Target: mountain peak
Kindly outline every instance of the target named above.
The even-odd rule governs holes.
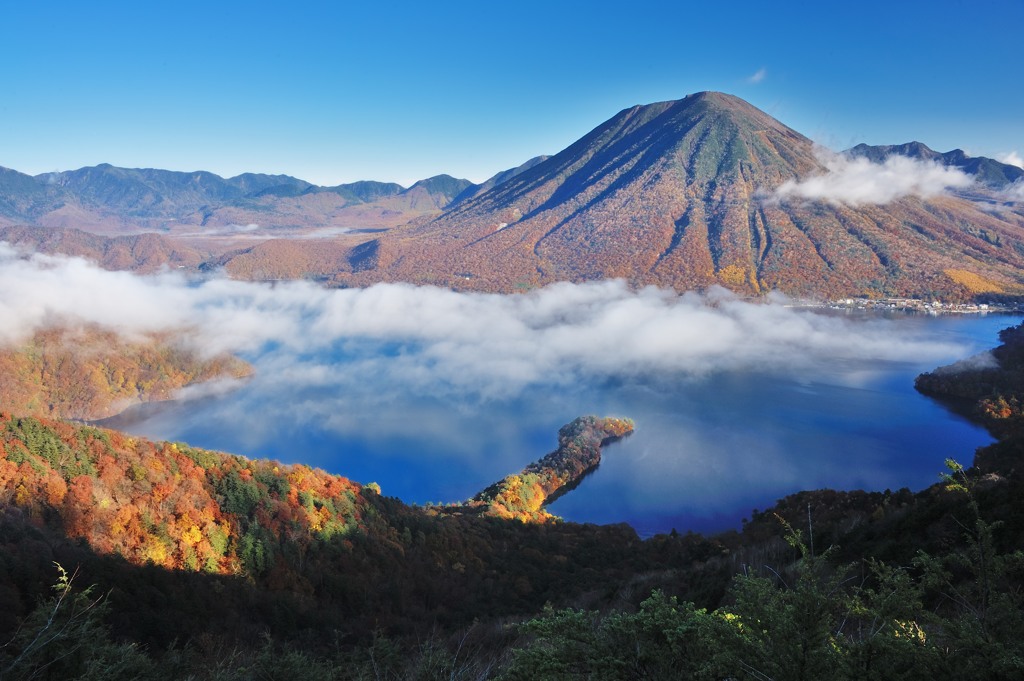
[[[756,270],[749,261],[750,240],[758,241],[755,249],[763,252],[767,240],[752,201],[762,187],[772,187],[821,169],[809,140],[737,97],[719,92],[700,92],[682,99],[635,106],[618,113],[563,151],[483,193],[459,203],[434,222],[414,227],[425,243],[418,253],[395,253],[393,277],[416,280],[422,272],[450,272],[500,291],[508,280],[518,285],[539,285],[563,279],[578,280],[633,276],[637,268],[646,270],[645,280],[686,289],[715,284],[718,269],[757,289]],[[478,265],[492,259],[492,248],[501,250],[501,272]],[[384,237],[381,262],[390,267],[392,245]],[[696,259],[691,252],[709,253],[713,255]],[[651,251],[638,258],[640,244]],[[702,235],[695,225],[708,225]]]
[[[933,161],[945,166],[957,168],[977,178],[980,182],[995,187],[1006,187],[1020,180],[1024,175],[1023,169],[986,157],[970,157],[962,149],[955,149],[944,153],[935,151],[920,141],[913,141],[903,144],[873,146],[861,143],[846,152],[852,156],[866,158],[877,163],[883,162],[889,157],[898,155],[926,161]]]
[[[622,112],[606,124],[614,124],[618,119],[656,125],[669,133],[674,130],[681,131],[692,128],[705,118],[723,132],[740,131],[745,135],[768,130],[775,131],[789,138],[805,140],[805,138],[748,102],[734,95],[716,91],[703,91],[688,95],[680,99],[635,106]]]
[[[704,102],[711,105],[732,107],[738,104],[749,107],[749,103],[733,95],[717,91],[700,91],[702,92],[693,93],[685,97],[680,101],[692,100],[696,102]]]
[[[1024,262],[1024,246],[1018,246],[1019,217],[987,213],[970,201],[944,196],[941,210],[923,208],[920,200],[892,202],[883,209],[813,201],[780,204],[763,199],[784,184],[827,174],[812,141],[740,98],[708,90],[676,100],[639,105],[622,110],[559,153],[486,190],[453,204],[438,218],[377,239],[374,268],[361,269],[354,281],[400,280],[493,291],[515,291],[556,282],[622,278],[637,286],[651,284],[687,291],[720,284],[745,295],[778,289],[796,296],[944,296],[966,298],[982,291],[1024,291],[1019,262]],[[940,156],[948,164],[962,165],[957,153],[938,154],[918,141],[900,147],[876,148],[879,155],[902,153],[921,157]],[[993,184],[1011,179],[1012,170],[968,159],[964,172],[989,173]],[[971,252],[971,271],[964,269],[964,252]]]
[[[411,192],[417,189],[421,189],[426,191],[431,194],[439,194],[445,196],[450,201],[473,184],[468,180],[464,179],[455,178],[447,174],[441,174],[432,177],[417,181],[406,191]]]

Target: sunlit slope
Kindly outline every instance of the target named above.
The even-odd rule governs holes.
[[[181,338],[168,333],[150,334],[133,339],[122,338],[112,331],[93,326],[80,327],[52,326],[38,331],[29,338],[0,344],[0,409],[20,415],[31,415],[88,420],[102,419],[114,415],[137,403],[173,399],[183,387],[220,379],[237,379],[251,374],[252,368],[244,361],[223,353],[208,358],[182,342]]]
[[[1020,292],[1024,283],[1024,210],[995,205],[989,196],[901,198],[886,204],[853,206],[818,200],[776,200],[772,192],[784,183],[827,173],[811,141],[735,96],[708,92],[622,111],[567,149],[483,194],[455,205],[438,219],[387,234],[364,250],[362,271],[341,278],[344,283],[401,280],[494,291],[512,291],[562,280],[576,281],[621,277],[637,285],[654,284],[687,290],[718,284],[749,295],[775,289],[801,296],[833,297],[858,295],[966,298],[981,292]]]
[[[20,226],[0,227],[0,242],[6,242],[22,250],[55,255],[63,255],[84,258],[98,264],[105,269],[133,271],[141,273],[152,273],[167,269],[182,269],[195,270],[210,257],[208,253],[156,233],[131,234],[113,237],[103,236],[72,228],[55,227],[45,228]]]

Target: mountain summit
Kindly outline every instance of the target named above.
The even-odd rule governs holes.
[[[636,285],[656,284],[686,290],[721,284],[739,292],[755,294],[770,290],[820,297],[860,295],[969,296],[982,291],[1020,291],[1024,264],[1024,215],[954,197],[901,198],[886,205],[849,206],[821,201],[772,201],[772,192],[783,184],[826,175],[830,171],[812,141],[736,96],[704,91],[681,99],[634,107],[622,111],[561,152],[485,192],[455,204],[437,219],[391,232],[361,250],[373,253],[373,268],[363,259],[354,283],[395,279],[493,291],[519,290],[562,280],[577,281],[621,277]]]
[[[398,281],[495,292],[519,291],[557,282],[623,278],[632,286],[658,285],[682,291],[724,286],[744,296],[776,291],[807,298],[904,297],[967,300],[990,294],[1024,295],[1024,170],[991,159],[970,157],[960,149],[939,154],[920,142],[889,146],[858,145],[839,156],[815,146],[812,141],[738,97],[718,92],[701,92],[682,99],[626,108],[556,155],[535,157],[478,185],[442,174],[405,188],[393,183],[361,182],[323,188],[288,176],[247,174],[225,179],[206,172],[185,173],[101,166],[32,177],[0,168],[0,239],[93,258],[117,269],[224,269],[235,277],[272,280],[305,277],[344,287]],[[62,227],[119,236],[103,240]]]

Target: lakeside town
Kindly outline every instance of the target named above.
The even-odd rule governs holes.
[[[878,299],[856,298],[845,298],[822,303],[799,303],[799,307],[824,307],[837,310],[868,310],[878,312],[890,311],[895,312],[909,312],[929,314],[983,314],[990,313],[1005,314],[1024,313],[1024,304],[1019,302],[997,303],[958,303],[935,301],[928,301],[910,298],[882,298]]]

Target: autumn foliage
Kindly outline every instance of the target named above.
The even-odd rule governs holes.
[[[87,566],[88,580],[115,590],[112,603],[135,639],[165,644],[198,631],[216,631],[218,637],[253,640],[268,627],[279,632],[301,630],[320,642],[339,631],[360,641],[377,630],[402,631],[426,625],[466,623],[482,613],[529,613],[575,584],[606,585],[616,583],[632,568],[626,560],[639,542],[635,532],[626,526],[584,527],[569,523],[525,524],[478,513],[449,514],[382,496],[377,484],[359,485],[345,478],[297,464],[289,465],[197,449],[180,443],[154,442],[113,431],[44,418],[18,417],[0,412],[0,565],[12,566],[6,578],[0,572],[0,632],[14,625],[17,614],[27,612],[40,588],[49,582],[52,561]],[[628,422],[592,420],[580,431],[563,431],[569,445],[577,436],[594,437],[594,444],[626,432]],[[582,570],[567,572],[564,565],[580,565]],[[575,463],[558,473],[582,469]]]
[[[60,522],[69,536],[82,538],[99,553],[117,554],[136,564],[151,564],[167,568],[225,574],[260,573],[273,569],[283,539],[301,551],[312,542],[358,531],[366,506],[361,488],[351,481],[300,465],[287,466],[195,449],[179,443],[156,443],[117,432],[53,421],[1,414],[0,423],[0,503],[17,505],[40,523]]]
[[[557,450],[524,468],[519,474],[510,475],[479,493],[463,505],[449,508],[448,512],[467,510],[481,512],[486,515],[508,519],[514,518],[526,522],[545,522],[554,518],[543,507],[579,483],[584,476],[600,464],[602,446],[633,433],[633,423],[630,419],[583,416],[560,428]]]
[[[42,329],[21,343],[0,347],[0,408],[21,414],[90,420],[105,418],[141,402],[171,399],[178,390],[188,385],[220,378],[240,378],[251,374],[251,367],[241,360],[225,354],[206,358],[168,334],[154,334],[131,340],[123,338],[113,331],[93,326],[78,328],[55,326]]]
[[[1001,330],[999,336],[1002,344],[991,351],[990,361],[980,363],[977,358],[956,363],[919,376],[914,385],[922,393],[950,401],[1002,437],[1021,434],[1024,430],[1024,334],[1024,324]]]

